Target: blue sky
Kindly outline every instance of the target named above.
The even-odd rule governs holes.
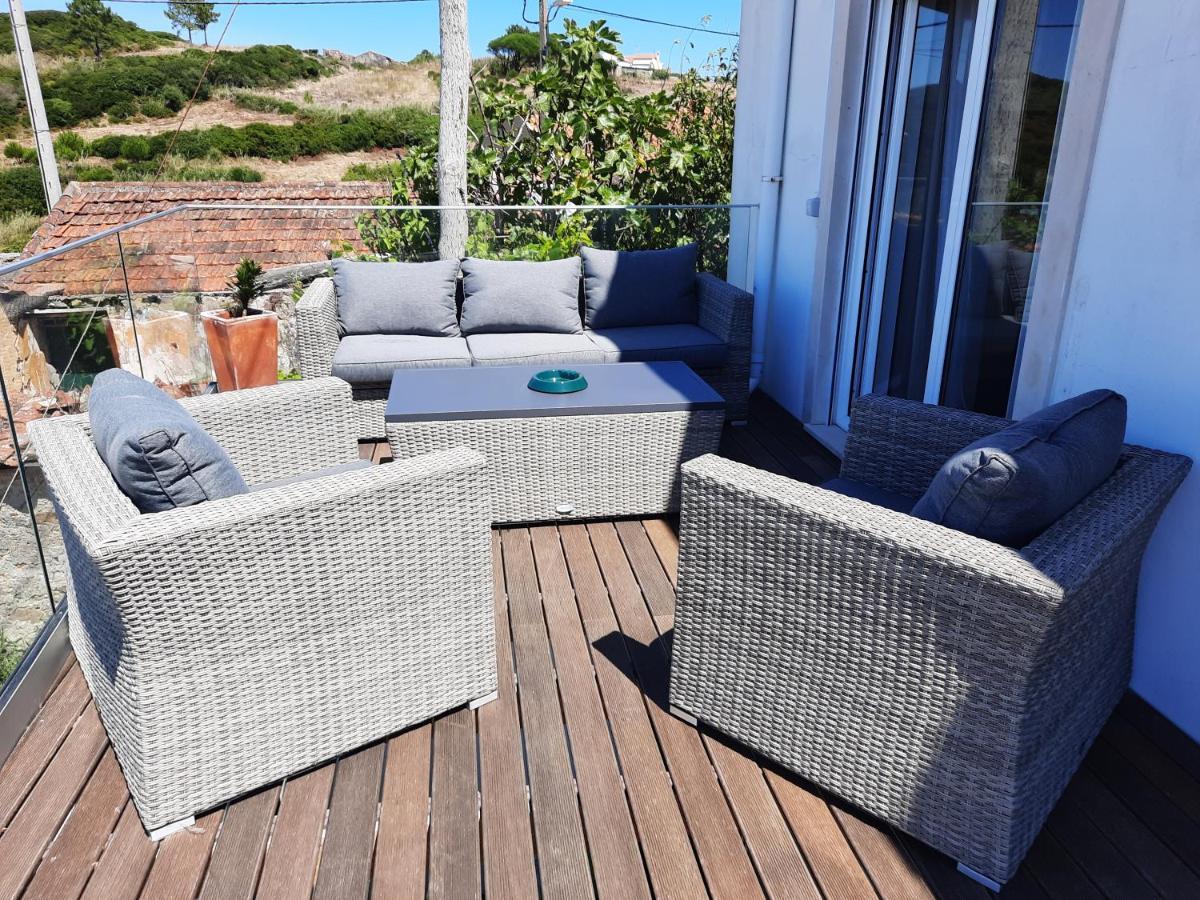
[[[237,9],[226,42],[230,44],[286,43],[303,48],[333,48],[353,53],[374,50],[398,59],[409,59],[424,47],[437,52],[437,0],[420,2],[308,7],[244,6]],[[622,34],[625,53],[658,51],[676,70],[683,56],[693,65],[702,64],[709,51],[719,47],[732,48],[737,38],[699,32],[687,27],[668,27],[608,17],[609,24]],[[580,0],[589,7],[690,26],[700,25],[702,16],[710,15],[709,28],[732,32],[739,31],[740,0]],[[522,0],[468,0],[469,32],[473,55],[485,56],[487,42],[502,33],[509,24],[522,21]],[[165,30],[169,27],[163,13],[165,5],[112,2],[111,7],[120,15],[150,29]],[[568,16],[582,21],[606,17],[601,12],[561,10],[552,30],[561,30],[561,20]],[[65,8],[65,2],[28,0],[27,9]],[[210,40],[215,40],[232,7],[221,6],[222,20],[209,29]],[[538,0],[527,0],[528,17],[536,19]]]

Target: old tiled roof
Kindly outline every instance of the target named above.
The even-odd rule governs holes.
[[[194,209],[167,216],[122,233],[130,289],[136,294],[222,290],[240,258],[251,256],[266,269],[329,258],[330,252],[346,244],[362,249],[355,223],[361,211],[328,208],[313,210],[262,210]],[[152,183],[72,183],[25,248],[22,257],[42,252],[159,210],[190,203],[326,204],[368,204],[386,193],[385,185],[371,182],[239,183],[192,182]],[[110,237],[35,265],[9,278],[8,287],[32,293],[49,291],[71,295],[124,292],[124,283],[115,237]]]

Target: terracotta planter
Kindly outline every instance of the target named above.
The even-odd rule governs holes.
[[[185,312],[169,310],[149,310],[135,323],[125,316],[109,314],[105,322],[109,347],[118,366],[135,374],[143,374],[148,381],[164,385],[181,386],[209,381],[208,362],[192,316]]]
[[[254,310],[247,317],[231,318],[228,310],[212,310],[201,314],[214,371],[220,392],[276,384],[278,371],[278,321],[276,313]]]

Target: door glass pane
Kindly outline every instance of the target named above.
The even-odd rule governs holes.
[[[863,389],[916,399],[923,399],[943,247],[965,98],[976,7],[974,0],[919,0],[913,21],[911,68],[898,73],[894,102],[905,104],[900,133],[891,135],[895,165],[883,177],[893,179],[893,185],[883,184],[881,190],[895,193],[877,252],[886,254],[882,271],[877,258],[876,271],[881,273],[882,285],[875,286],[879,320],[874,369]]]
[[[1036,265],[1054,159],[1060,113],[1068,82],[1068,72],[1082,0],[1007,0],[1000,4],[987,86],[942,391],[943,404],[998,415],[1007,414],[1026,319],[1027,301]]]

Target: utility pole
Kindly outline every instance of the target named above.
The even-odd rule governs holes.
[[[547,55],[548,33],[548,9],[547,0],[539,0],[539,64],[544,65]]]
[[[10,18],[19,67],[32,128],[48,211],[55,205],[62,193],[52,139],[49,127],[22,0],[9,0]]]

